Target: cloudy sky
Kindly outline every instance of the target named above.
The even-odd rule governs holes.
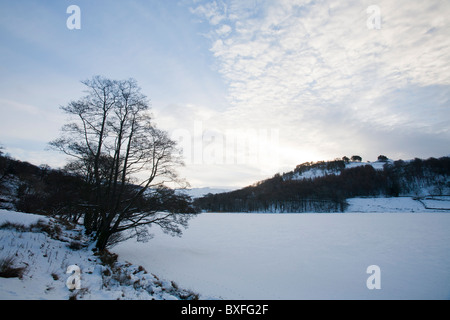
[[[381,153],[393,159],[429,158],[450,155],[450,0],[361,0],[357,1],[303,0],[172,0],[98,1],[76,0],[64,1],[0,0],[0,143],[13,157],[39,164],[47,163],[55,167],[64,165],[65,157],[47,149],[47,143],[57,137],[65,119],[59,107],[84,95],[81,81],[98,74],[115,79],[135,78],[152,102],[152,109],[157,125],[171,134],[183,147],[186,165],[180,172],[194,187],[242,187],[280,172],[292,170],[296,165],[308,161],[329,160],[358,154],[365,160],[374,161]],[[67,8],[75,3],[80,9],[81,29],[69,30]]]

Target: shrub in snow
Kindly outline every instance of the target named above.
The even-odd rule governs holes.
[[[26,268],[24,267],[15,267],[15,257],[11,256],[1,259],[0,260],[0,277],[5,278],[19,278],[21,279]]]

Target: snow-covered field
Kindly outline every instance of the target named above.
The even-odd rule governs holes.
[[[63,229],[56,240],[38,229],[32,232],[10,228],[0,228],[0,259],[14,256],[15,266],[26,267],[22,278],[0,278],[0,299],[69,299],[73,294],[66,286],[68,265],[78,265],[82,271],[82,290],[77,294],[77,299],[176,299],[193,292],[199,294],[200,299],[287,300],[310,299],[450,299],[450,211],[426,210],[420,202],[409,198],[350,199],[349,212],[341,214],[231,214],[204,213],[192,219],[182,238],[173,238],[163,233],[157,228],[151,228],[156,236],[146,244],[130,240],[110,249],[119,255],[119,261],[115,268],[106,265],[87,248],[70,248],[77,230]],[[34,224],[39,220],[52,225],[52,220],[44,217],[0,210],[0,225],[7,221],[28,226]],[[373,264],[380,267],[381,290],[369,290],[366,283],[370,275],[366,269]],[[448,196],[426,200],[431,205],[438,201],[440,206],[449,207]]]
[[[430,210],[450,210],[450,197],[448,196],[434,196],[432,197],[426,197],[420,201],[424,204],[424,206]]]
[[[284,299],[288,300],[307,299],[450,299],[450,213],[413,213],[395,212],[388,213],[300,214],[220,214],[214,213],[202,214],[191,221],[190,226],[182,238],[172,238],[155,229],[155,238],[144,245],[129,241],[112,249],[122,258],[140,264],[165,278],[174,280],[182,286],[200,293],[204,296],[228,299]],[[369,290],[366,284],[368,277],[367,268],[373,265],[379,266],[381,271],[381,290]],[[361,206],[361,199],[353,201]]]
[[[450,210],[450,197],[436,197],[418,200],[410,197],[399,197],[385,198],[381,197],[379,198],[356,198],[348,199],[349,206],[346,212],[353,213],[382,213],[413,212],[421,213],[428,212],[444,212],[440,208],[444,209],[448,208]]]

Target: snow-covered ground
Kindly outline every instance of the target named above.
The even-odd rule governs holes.
[[[70,298],[82,299],[109,300],[123,299],[136,300],[142,299],[171,300],[194,297],[193,293],[179,288],[170,281],[158,277],[139,266],[120,260],[116,263],[107,263],[99,257],[94,255],[90,247],[82,247],[83,241],[82,232],[76,229],[68,230],[53,220],[42,216],[0,210],[0,244],[0,266],[4,260],[12,259],[12,268],[24,268],[22,278],[4,278],[0,276],[0,300],[66,300]],[[66,274],[68,266],[77,265],[81,270],[81,290],[70,291],[66,283],[71,274]],[[60,232],[53,234],[54,228],[61,228]],[[35,227],[30,230],[30,226],[38,224],[42,227]],[[5,227],[5,222],[10,225]]]
[[[26,267],[22,278],[0,278],[0,299],[69,299],[73,294],[66,286],[68,265],[78,265],[81,269],[82,290],[77,295],[77,299],[178,299],[183,295],[194,292],[199,294],[200,299],[253,299],[257,300],[340,299],[450,299],[450,211],[426,210],[421,203],[410,198],[349,199],[349,212],[329,214],[202,214],[192,219],[182,238],[173,238],[163,233],[157,228],[152,228],[155,237],[147,243],[137,243],[132,239],[110,249],[119,255],[119,261],[114,268],[105,264],[87,248],[70,248],[79,230],[63,229],[56,239],[39,230],[30,231],[0,228],[0,258],[14,257],[16,267]],[[45,224],[54,225],[54,221],[45,217],[0,210],[0,226],[7,221],[29,226],[40,220]],[[380,266],[381,290],[369,290],[366,284],[368,277],[367,268],[373,265]],[[424,201],[439,202],[440,206],[450,206],[448,196]]]
[[[450,213],[362,213],[326,214],[220,214],[210,213],[201,215],[191,221],[190,226],[182,238],[173,238],[155,230],[155,238],[145,245],[129,241],[114,248],[121,258],[140,264],[165,278],[174,280],[182,286],[205,295],[227,299],[285,299],[289,300],[306,299],[450,299]],[[381,290],[368,290],[366,283],[368,278],[367,267],[377,265],[381,270]]]
[[[443,210],[439,210],[439,208],[445,208],[446,206],[450,208],[450,199],[445,198],[440,201],[431,199],[427,200],[423,199],[417,199],[410,197],[397,197],[387,198],[382,197],[378,198],[356,198],[348,199],[349,206],[346,212],[353,213],[380,213],[411,212],[417,212],[421,213],[428,212],[443,212]],[[427,209],[424,205],[427,204]]]
[[[423,204],[428,210],[450,210],[450,196],[434,196],[432,197],[428,196],[420,200]]]

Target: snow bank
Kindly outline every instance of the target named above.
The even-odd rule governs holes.
[[[0,225],[9,222],[26,227],[41,221],[40,225],[49,224],[41,232],[37,226],[31,231],[25,228],[16,228],[13,224],[0,229],[0,261],[9,258],[13,258],[13,268],[24,268],[24,272],[21,278],[6,278],[0,277],[0,300],[66,300],[72,298],[87,300],[114,300],[118,299],[133,300],[174,300],[196,298],[194,293],[179,288],[173,283],[146,272],[144,268],[125,262],[105,263],[101,257],[94,255],[90,247],[83,246],[90,243],[83,236],[83,230],[79,227],[69,231],[52,219],[41,216],[0,210]],[[65,283],[71,274],[66,274],[68,266],[77,265],[81,271],[81,289],[71,292]],[[58,232],[52,235],[47,232],[53,227],[58,227]]]
[[[435,196],[431,197],[427,197],[423,199],[420,200],[427,209],[432,210],[450,210],[450,196]]]
[[[203,214],[192,220],[189,228],[182,238],[173,238],[155,230],[155,238],[147,244],[138,244],[133,241],[124,243],[113,249],[122,257],[140,264],[158,274],[174,280],[182,286],[203,294],[228,299],[423,299],[450,299],[450,213],[346,213],[339,214]],[[365,284],[369,276],[366,272],[370,265],[378,265],[381,269],[381,290],[369,290]]]
[[[383,213],[390,212],[388,213],[403,212],[422,212],[427,211],[422,203],[409,197],[400,197],[396,198],[352,198],[347,200],[349,206],[346,212],[353,213],[363,212],[368,213]]]
[[[428,212],[442,212],[445,210],[450,210],[450,197],[428,197],[424,199],[419,198],[403,197],[383,198],[385,197],[375,198],[352,198],[347,200],[349,206],[346,211],[350,213],[385,213],[408,212],[414,213],[415,212],[423,213]]]
[[[20,213],[11,211],[3,210],[0,209],[0,225],[7,222],[21,224],[25,226],[29,226],[29,225],[37,223],[40,220],[44,221],[48,221],[48,218],[40,215],[30,214]]]

